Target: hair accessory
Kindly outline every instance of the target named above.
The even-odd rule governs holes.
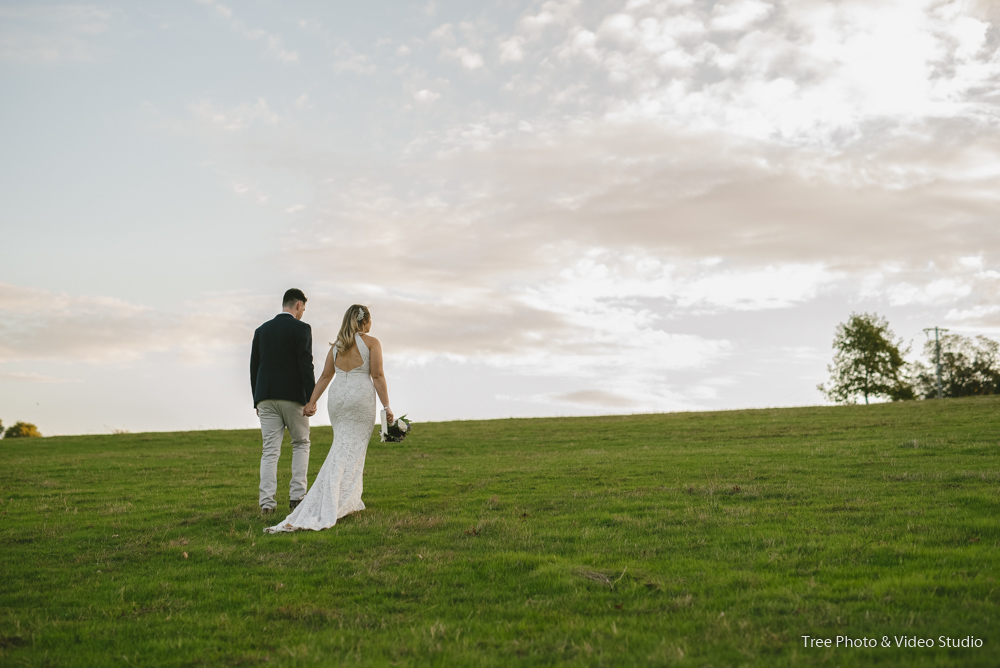
[[[360,307],[357,315],[356,318],[358,322],[362,322],[364,320],[365,316],[365,311],[363,307]]]

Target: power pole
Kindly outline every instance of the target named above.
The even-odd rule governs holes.
[[[950,331],[946,329],[935,327],[933,329],[935,336],[936,374],[936,382],[937,398],[942,400],[943,394],[941,372],[941,354],[939,334]],[[923,331],[928,334],[932,329],[926,327]]]

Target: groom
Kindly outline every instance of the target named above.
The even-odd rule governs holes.
[[[310,438],[308,417],[304,413],[304,405],[309,401],[315,385],[312,351],[311,327],[301,321],[307,299],[301,290],[293,288],[284,293],[282,312],[256,329],[253,340],[250,364],[250,378],[255,407],[260,420],[263,442],[263,452],[260,469],[259,504],[263,514],[273,513],[276,507],[277,467],[284,431],[287,427],[292,441],[292,475],[290,485],[290,509],[294,509],[306,494]]]

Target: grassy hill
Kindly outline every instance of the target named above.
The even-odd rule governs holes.
[[[260,443],[256,430],[63,437],[0,442],[0,665],[92,666],[241,665],[572,665],[793,666],[804,665],[995,666],[1000,648],[1000,399],[981,398],[877,405],[567,419],[532,419],[418,424],[403,444],[370,444],[363,510],[325,532],[267,536],[256,504]],[[314,428],[310,481],[317,473],[332,440],[329,428]],[[287,493],[291,449],[286,443],[279,469],[279,493]],[[838,636],[875,640],[875,647],[836,647]],[[942,637],[958,641],[971,636],[980,648],[941,648]],[[896,647],[912,639],[933,639],[935,647]],[[807,646],[802,636],[830,640],[834,647]]]

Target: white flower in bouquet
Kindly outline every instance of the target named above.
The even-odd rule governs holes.
[[[401,442],[406,436],[410,430],[411,422],[405,419],[405,415],[398,418],[391,423],[388,422],[385,409],[381,413],[381,419],[380,442]]]

